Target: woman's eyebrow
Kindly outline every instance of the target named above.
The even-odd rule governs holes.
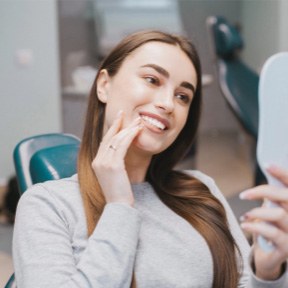
[[[155,64],[147,64],[140,67],[148,67],[152,68],[162,75],[167,78],[169,78],[170,74],[169,76],[169,72],[160,66]]]
[[[160,66],[156,64],[146,64],[142,66],[141,65],[141,69],[143,67],[147,67],[151,68],[155,70],[166,78],[169,78],[170,76],[169,72]],[[185,88],[190,89],[194,94],[195,92],[195,86],[190,83],[186,81],[184,81],[179,85]]]
[[[195,89],[196,90],[194,86],[195,85],[193,85],[190,83],[185,81],[183,82],[179,85],[185,88],[189,89],[194,93],[195,93]]]

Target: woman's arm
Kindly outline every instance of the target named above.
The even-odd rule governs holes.
[[[286,279],[286,275],[282,275],[282,277],[276,280],[272,281],[265,280],[261,279],[254,274],[252,265],[251,264],[251,255],[252,253],[248,243],[234,214],[226,199],[221,192],[215,183],[213,179],[197,171],[192,174],[204,183],[216,197],[220,200],[224,207],[226,211],[229,224],[232,234],[240,250],[243,261],[242,273],[239,281],[238,288],[288,288],[288,276]],[[288,241],[285,245],[287,246]]]
[[[22,196],[18,206],[14,232],[13,247],[13,257],[17,284],[18,288],[55,287],[72,288],[81,287],[130,287],[135,255],[136,251],[140,226],[140,217],[138,212],[127,204],[117,203],[107,204],[95,230],[88,240],[77,237],[71,233],[81,233],[75,229],[69,229],[69,225],[73,225],[57,201],[54,196],[41,185],[36,185]],[[81,245],[86,246],[84,252],[79,256],[80,260],[77,264],[74,257],[74,242],[75,238],[81,241]],[[81,201],[76,205],[82,205]],[[76,210],[72,206],[70,210]]]
[[[268,170],[270,174],[282,182],[286,187],[281,188],[268,185],[262,185],[246,191],[241,194],[241,198],[250,200],[255,199],[267,199],[278,204],[278,207],[269,208],[264,205],[261,207],[253,209],[245,214],[243,218],[245,222],[242,223],[242,228],[248,232],[252,233],[255,235],[261,235],[270,241],[275,245],[275,249],[270,252],[263,251],[258,245],[256,240],[254,245],[252,259],[254,263],[256,276],[261,279],[271,281],[281,278],[286,278],[286,283],[284,287],[288,287],[287,267],[288,251],[288,187],[288,171],[272,165]],[[268,224],[269,222],[274,225]]]
[[[130,184],[131,180],[127,172],[125,160],[127,152],[135,138],[143,128],[141,124],[141,118],[139,117],[135,119],[125,128],[123,127],[124,115],[122,111],[119,111],[111,126],[103,138],[99,148],[97,154],[92,163],[92,167],[100,185],[106,203],[125,203],[132,206],[134,205],[134,198]],[[142,181],[146,178],[144,173]]]
[[[20,201],[17,213],[13,248],[14,252],[15,272],[18,287],[30,288],[37,287],[115,287],[130,287],[140,225],[140,217],[137,211],[133,207],[134,198],[129,178],[126,170],[124,158],[133,140],[141,130],[140,119],[136,119],[125,128],[122,127],[123,113],[119,113],[103,138],[92,166],[97,177],[107,204],[96,226],[95,230],[89,238],[86,249],[83,253],[79,262],[75,263],[73,247],[73,238],[69,233],[69,223],[63,214],[52,194],[39,185],[26,192]],[[82,213],[82,221],[86,228],[85,214]],[[76,211],[77,207],[72,205],[71,209]],[[76,228],[74,233],[80,233]]]

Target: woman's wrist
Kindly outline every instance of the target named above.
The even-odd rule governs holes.
[[[260,279],[267,281],[273,281],[279,279],[284,273],[286,269],[286,262],[282,263],[283,264],[273,269],[265,270],[257,269],[257,267],[255,267],[255,275]]]
[[[109,199],[110,200],[106,200],[106,204],[115,203],[128,205],[132,207],[134,207],[134,199]]]
[[[277,280],[281,275],[281,265],[279,268],[267,271],[260,271],[256,269],[256,273],[255,273],[258,278],[263,280],[270,281]]]

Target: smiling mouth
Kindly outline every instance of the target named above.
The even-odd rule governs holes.
[[[156,119],[145,115],[141,115],[141,117],[144,121],[145,122],[163,131],[167,129],[167,127],[161,122]]]

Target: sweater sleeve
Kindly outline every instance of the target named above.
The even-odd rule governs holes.
[[[210,190],[221,202],[225,209],[231,232],[238,246],[241,253],[243,266],[242,273],[238,284],[238,288],[287,288],[288,286],[288,282],[287,271],[278,279],[274,281],[265,281],[260,279],[256,277],[252,270],[250,261],[251,257],[251,249],[241,228],[231,208],[226,199],[221,192],[213,179],[197,171],[194,176],[198,178],[205,183]]]
[[[249,261],[250,275],[248,283],[246,286],[248,288],[287,288],[288,286],[288,281],[287,264],[286,262],[285,269],[286,270],[279,279],[272,281],[265,281],[261,279],[258,278],[252,270],[252,253],[252,249],[249,257]]]
[[[137,210],[125,204],[113,203],[106,205],[95,230],[89,238],[85,249],[77,265],[75,262],[68,223],[64,219],[54,198],[43,186],[35,185],[21,197],[17,211],[13,240],[13,256],[17,288],[52,287],[72,288],[81,287],[130,287],[141,221]]]

